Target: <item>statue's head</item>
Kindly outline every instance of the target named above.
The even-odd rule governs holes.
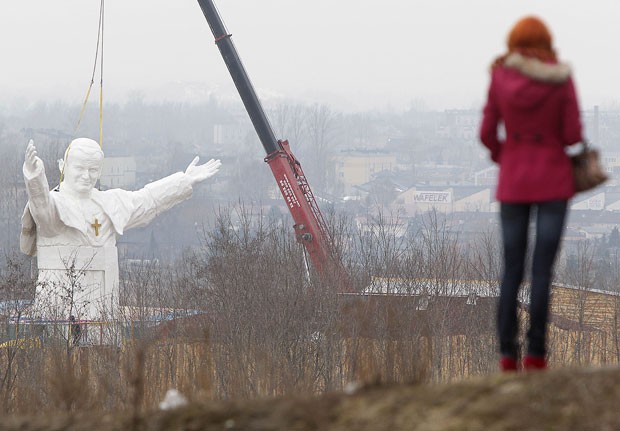
[[[84,195],[89,193],[94,187],[101,174],[104,156],[102,149],[96,141],[86,138],[79,138],[72,141],[65,152],[64,159],[59,161],[59,166],[61,173],[61,188],[79,195]]]

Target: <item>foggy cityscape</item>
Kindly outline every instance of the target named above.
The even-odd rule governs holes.
[[[277,140],[287,140],[296,166],[301,167],[325,222],[330,249],[338,267],[319,268],[300,238],[281,185],[274,179],[266,152],[195,0],[105,3],[105,57],[96,43],[100,3],[69,0],[61,4],[35,0],[2,6],[0,38],[4,60],[0,83],[0,349],[7,350],[7,379],[0,381],[0,414],[32,414],[34,404],[76,412],[90,404],[105,412],[124,406],[133,413],[155,407],[169,388],[184,388],[190,398],[213,401],[341,391],[352,381],[448,383],[490,373],[496,368],[494,320],[502,262],[499,203],[495,195],[499,169],[480,140],[480,126],[492,60],[504,51],[507,29],[523,14],[537,14],[549,22],[560,58],[573,65],[584,135],[601,153],[601,161],[610,178],[604,185],[572,197],[555,272],[551,362],[558,367],[620,364],[617,318],[620,312],[620,90],[613,56],[620,29],[615,23],[620,4],[605,0],[593,7],[582,2],[507,1],[500,6],[491,0],[418,2],[390,1],[293,2],[284,0],[220,1],[216,4]],[[20,252],[23,213],[29,198],[22,169],[28,141],[34,141],[51,188],[61,183],[61,161],[70,142],[79,136],[98,140],[105,155],[98,190],[139,190],[158,179],[184,170],[195,156],[222,161],[216,176],[194,187],[192,197],[144,225],[117,236],[120,283],[119,307],[104,318],[80,321],[81,341],[77,343],[68,314],[56,323],[35,321],[29,314],[35,292],[37,260]],[[52,395],[80,382],[99,390],[75,394],[66,407]],[[50,376],[55,365],[74,380],[57,383]],[[123,366],[115,371],[98,358],[106,353]],[[519,313],[528,314],[528,293],[521,294]],[[41,394],[19,392],[33,384]],[[84,101],[92,73],[94,77],[89,99]],[[139,368],[141,380],[128,380]],[[101,334],[114,331],[113,342]]]

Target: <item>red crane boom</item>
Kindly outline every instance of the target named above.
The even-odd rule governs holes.
[[[349,277],[339,259],[334,255],[332,243],[327,226],[299,161],[293,156],[287,140],[277,140],[240,59],[229,35],[212,0],[197,0],[213,34],[216,43],[224,60],[260,140],[267,154],[264,160],[268,164],[295,223],[294,228],[297,240],[305,246],[313,266],[323,279],[338,279],[343,292],[351,292]]]

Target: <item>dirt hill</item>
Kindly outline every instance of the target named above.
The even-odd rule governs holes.
[[[0,418],[0,431],[58,431],[62,430],[121,431],[232,430],[255,431],[279,430],[294,431],[324,430],[329,431],[396,431],[400,430],[431,431],[556,430],[605,431],[620,430],[620,368],[565,369],[524,374],[502,375],[496,374],[448,385],[372,385],[359,388],[350,394],[334,393],[312,398],[289,398],[234,402],[195,403],[172,411],[152,411],[134,419],[129,415],[60,414],[54,417]]]

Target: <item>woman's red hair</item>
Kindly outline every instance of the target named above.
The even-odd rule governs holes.
[[[552,36],[548,28],[542,20],[534,16],[526,16],[518,21],[513,27],[508,35],[507,42],[508,53],[500,57],[494,62],[494,66],[502,64],[506,56],[513,52],[517,52],[529,57],[534,57],[546,62],[553,62],[557,61],[556,54],[552,46]]]

